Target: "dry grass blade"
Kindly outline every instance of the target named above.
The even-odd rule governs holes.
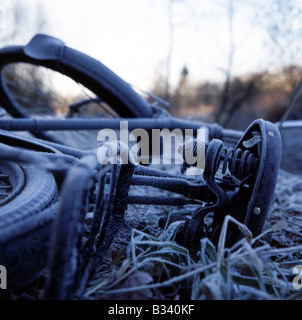
[[[227,233],[229,222],[235,223],[244,235],[249,243],[251,243],[252,239],[252,235],[248,228],[243,224],[239,222],[231,216],[227,215],[224,220],[224,221],[220,235],[218,245],[218,266],[220,267],[222,263],[224,255],[225,244],[226,244]]]

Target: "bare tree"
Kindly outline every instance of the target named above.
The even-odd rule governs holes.
[[[230,102],[230,86],[232,71],[234,55],[235,45],[234,46],[233,29],[234,4],[233,0],[229,0],[228,3],[228,28],[230,43],[228,55],[228,62],[227,67],[225,71],[225,80],[222,91],[219,105],[216,113],[216,117],[215,118],[216,122],[221,123],[221,117],[222,117],[227,106]]]
[[[174,43],[174,29],[173,12],[173,8],[174,0],[168,0],[168,23],[169,31],[168,48],[167,63],[167,67],[165,85],[165,98],[169,103],[170,101],[170,86],[171,66],[171,62],[173,53]]]
[[[281,125],[288,118],[295,107],[302,91],[302,78],[301,69],[299,66],[301,63],[302,39],[302,5],[293,0],[284,1],[280,0],[273,0],[274,5],[269,8],[265,5],[260,14],[261,19],[258,20],[262,22],[271,42],[271,56],[276,58],[282,67],[283,76],[286,80],[287,85],[283,89],[287,96],[287,105],[281,118]]]
[[[38,3],[35,7],[29,6],[28,0],[20,1],[15,0],[11,1],[7,7],[3,5],[6,9],[6,18],[9,22],[5,29],[1,30],[0,37],[0,43],[4,45],[8,43],[19,41],[21,42],[26,41],[36,33],[46,32],[48,28],[48,24],[43,5],[42,3]]]

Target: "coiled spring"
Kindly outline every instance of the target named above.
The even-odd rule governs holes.
[[[228,169],[230,174],[241,180],[245,178],[256,171],[259,161],[249,150],[243,150],[240,148],[228,148],[224,146],[221,140],[215,139],[208,143],[199,141],[195,139],[192,139],[179,146],[178,151],[182,151],[184,156],[184,167],[187,167],[191,165],[196,166],[201,163],[205,163],[205,161],[209,161],[213,162],[214,175],[222,165],[221,171],[224,175]],[[209,151],[211,148],[211,153],[209,156]]]

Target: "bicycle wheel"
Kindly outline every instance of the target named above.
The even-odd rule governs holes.
[[[8,161],[0,161],[0,264],[5,266],[7,270],[7,285],[8,289],[14,289],[30,282],[41,272],[46,263],[48,241],[51,223],[55,215],[55,208],[53,205],[57,198],[57,185],[52,174],[41,169],[36,166],[28,164],[19,164]]]
[[[34,164],[17,161],[3,160],[3,155],[7,156],[8,152],[2,150],[0,145],[0,259],[0,265],[6,266],[7,272],[7,289],[12,290],[21,287],[29,283],[39,275],[45,267],[47,262],[47,255],[52,223],[56,216],[58,211],[57,207],[58,195],[60,184],[63,178],[59,175],[54,176],[51,172],[46,171],[41,167]],[[36,153],[40,156],[45,155],[53,159],[65,158],[65,155],[54,147],[37,139],[31,139],[27,137],[22,137],[12,133],[0,131],[0,143],[13,149],[18,148],[16,154],[24,152],[33,154],[31,158],[34,158]],[[71,160],[77,158],[70,156]]]
[[[154,111],[150,106],[131,86],[100,62],[82,53],[67,46],[60,40],[46,35],[38,34],[25,46],[8,46],[0,50],[0,102],[7,112],[14,117],[38,117],[44,114],[60,116],[70,116],[76,113],[81,116],[81,109],[86,108],[85,116],[106,116],[113,117],[117,116],[130,118],[137,117],[152,117]],[[67,77],[74,86],[79,87],[80,94],[74,92],[72,86],[66,84]],[[68,96],[65,91],[69,91]]]

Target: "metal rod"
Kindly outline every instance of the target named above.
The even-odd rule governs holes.
[[[131,183],[133,185],[145,186],[149,186],[183,195],[191,198],[209,202],[215,200],[215,197],[212,192],[205,183],[199,182],[193,183],[183,179],[171,178],[163,178],[151,176],[152,177],[146,176],[139,176],[133,175]]]
[[[109,119],[97,118],[89,119],[85,118],[79,119],[40,119],[26,118],[18,119],[0,120],[0,129],[11,131],[37,131],[35,132],[53,130],[99,130],[104,128],[111,129],[119,129],[121,121],[127,121],[129,130],[140,128],[147,130],[158,129],[173,129],[177,128],[182,129],[197,129],[207,125],[198,122],[179,120],[179,119],[167,117],[163,119],[145,118],[119,118]]]
[[[233,144],[237,142],[242,135],[241,131],[226,129],[217,124],[210,124],[180,119],[171,117],[157,119],[151,118],[121,118],[107,119],[101,118],[61,119],[35,119],[31,118],[13,119],[5,119],[0,120],[0,129],[11,131],[26,131],[37,132],[63,130],[87,130],[116,129],[116,130],[120,129],[121,121],[128,121],[128,130],[143,129],[150,131],[153,129],[170,129],[168,130],[180,129],[183,131],[186,129],[191,129],[196,130],[202,128],[206,128],[209,133],[209,140],[216,138]]]
[[[201,204],[200,202],[192,199],[185,199],[173,197],[169,198],[165,197],[157,197],[141,196],[129,195],[128,198],[127,202],[128,204],[149,205],[159,205],[178,206],[192,204]]]
[[[153,168],[140,165],[137,165],[135,169],[135,175],[148,176],[152,176],[157,177],[168,178],[166,177],[181,179],[181,180],[194,181],[196,182],[196,178],[192,176],[186,175],[179,175],[174,173],[170,173],[167,171],[160,170]]]

